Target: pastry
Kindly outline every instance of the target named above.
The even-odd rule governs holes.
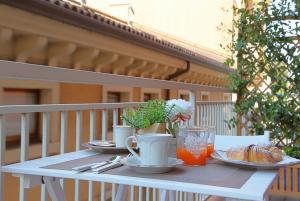
[[[268,146],[250,145],[250,146],[238,148],[239,149],[233,149],[226,152],[227,156],[228,159],[233,160],[238,160],[247,162],[251,162],[259,164],[273,164],[279,162],[283,159],[283,155],[282,151],[278,148],[274,146]]]

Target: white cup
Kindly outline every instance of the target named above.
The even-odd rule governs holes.
[[[126,147],[126,142],[127,138],[133,134],[133,130],[132,127],[124,125],[115,125],[117,126],[113,126],[113,133],[114,141],[116,145],[116,147]]]
[[[127,148],[134,156],[138,158],[141,163],[141,165],[154,166],[158,166],[162,167],[168,165],[168,157],[169,143],[172,137],[171,135],[167,134],[158,134],[152,133],[154,134],[146,134],[128,137],[126,143]],[[139,148],[140,157],[131,147],[130,144],[134,139],[137,143],[137,147]]]

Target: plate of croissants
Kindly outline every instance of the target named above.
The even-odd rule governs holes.
[[[237,147],[227,150],[228,151],[217,150],[212,154],[212,158],[223,162],[227,164],[243,167],[249,168],[260,169],[277,169],[284,166],[293,165],[300,163],[300,159],[293,158],[284,154],[282,150],[272,145],[251,145],[242,147]]]

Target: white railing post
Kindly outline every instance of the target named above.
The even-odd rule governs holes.
[[[91,110],[90,113],[90,117],[89,138],[90,141],[95,140],[96,128],[96,112],[95,110]],[[88,201],[93,201],[93,181],[89,181],[88,184]]]
[[[142,200],[143,196],[142,198],[143,194],[143,189],[140,185],[138,188],[138,201],[142,201]]]
[[[68,125],[68,112],[66,111],[62,111],[61,114],[61,120],[60,137],[60,154],[64,154],[65,153],[67,149],[66,144],[67,146],[67,141]],[[62,187],[64,190],[65,186],[64,179],[60,179],[62,180],[60,182]]]
[[[101,140],[106,140],[107,132],[107,110],[102,110],[102,135]],[[100,193],[100,200],[103,201],[105,200],[105,183],[103,182],[101,182]]]
[[[107,110],[102,110],[102,139],[100,140],[106,140],[107,132]]]
[[[118,109],[113,109],[113,126],[117,126],[118,124]],[[114,183],[112,183],[112,201],[116,200],[115,199],[116,192],[115,194],[116,187],[116,184]],[[114,142],[114,135],[112,135],[112,138]]]
[[[100,191],[101,189],[100,196],[100,201],[105,201],[106,199],[105,198],[106,194],[105,189],[105,182],[101,182],[101,186]]]
[[[194,110],[191,117],[190,124],[191,126],[195,126],[196,124],[196,91],[189,91],[189,100],[192,105],[192,106]]]
[[[67,146],[67,141],[68,125],[68,112],[66,111],[62,111],[61,114],[61,122],[60,139],[60,154],[64,154],[65,153],[67,149],[66,144]]]
[[[90,111],[90,126],[89,135],[90,133],[89,138],[90,141],[95,140],[96,128],[96,112],[97,111],[94,110]]]
[[[113,125],[118,125],[119,113],[118,109],[113,109]]]
[[[5,158],[6,146],[6,142],[5,126],[5,119],[4,115],[0,115],[0,201],[4,201],[4,195],[3,191],[4,185],[4,180],[3,176],[4,176],[2,172],[2,167],[5,163]]]
[[[80,150],[81,142],[82,126],[82,111],[76,111],[76,143],[76,151],[78,151]],[[75,201],[79,201],[81,200],[80,187],[80,182],[79,180],[75,180]]]
[[[111,197],[112,198],[111,201],[115,201],[116,191],[116,184],[114,183],[112,183]]]
[[[23,162],[27,160],[27,156],[29,143],[29,113],[25,113],[21,115],[21,146],[20,161]],[[21,201],[25,201],[26,199],[26,189],[24,188],[25,180],[24,176],[21,176],[20,179],[19,199]]]
[[[122,115],[125,115],[125,109],[122,109]],[[122,125],[126,125],[126,123],[123,119],[122,121]]]
[[[134,201],[134,187],[132,184],[130,187],[130,201]]]
[[[48,112],[43,112],[42,115],[42,157],[47,157],[48,153],[49,136],[50,122],[50,113]],[[41,201],[46,201],[47,199],[47,194],[45,186],[45,184],[42,184],[41,189]]]
[[[150,188],[148,186],[146,189],[146,201],[150,201]]]
[[[157,190],[158,189],[153,188],[152,191],[152,200],[155,201],[157,200],[157,192],[156,194]]]

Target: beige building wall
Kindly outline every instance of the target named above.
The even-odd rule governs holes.
[[[232,16],[232,12],[231,8],[233,4],[234,0],[209,0],[211,1],[203,0],[150,0],[86,0],[88,6],[92,7],[126,21],[133,21],[132,25],[143,29],[147,29],[160,32],[182,41],[185,41],[191,45],[200,48],[200,51],[211,56],[215,56],[215,59],[222,60],[226,52],[220,47],[220,43],[231,40],[231,36],[221,31],[217,31],[222,22],[227,27],[231,27]],[[130,9],[131,6],[133,8],[134,14]]]

